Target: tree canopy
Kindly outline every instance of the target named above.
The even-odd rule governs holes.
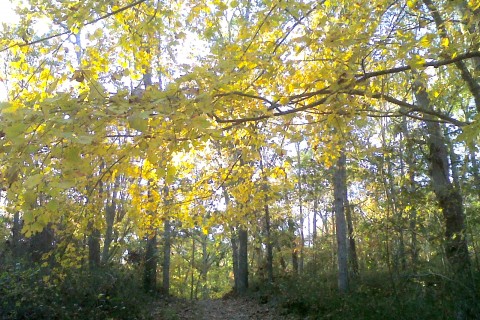
[[[1,81],[8,95],[0,105],[0,172],[4,212],[0,215],[27,240],[49,230],[54,234],[53,249],[42,251],[41,261],[52,261],[73,269],[102,252],[101,263],[123,261],[135,242],[165,234],[162,244],[171,237],[191,236],[204,244],[204,252],[219,250],[241,230],[249,231],[269,257],[276,249],[285,266],[285,250],[303,254],[311,248],[314,263],[326,237],[318,239],[319,230],[337,235],[339,267],[343,241],[347,251],[357,240],[360,267],[368,270],[382,263],[382,241],[375,243],[375,230],[390,230],[392,239],[386,238],[388,259],[405,264],[408,249],[411,265],[418,266],[418,259],[430,261],[432,250],[418,243],[433,243],[456,271],[467,272],[477,239],[472,235],[468,244],[467,233],[478,229],[478,149],[480,98],[480,4],[479,0],[431,1],[347,1],[221,0],[59,1],[27,0],[15,5],[18,23],[3,24],[0,37]],[[202,276],[219,259],[205,257]],[[433,228],[443,241],[427,236]],[[431,216],[438,211],[444,214],[437,220]]]

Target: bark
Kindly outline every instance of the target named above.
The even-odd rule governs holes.
[[[196,251],[195,240],[193,233],[192,236],[192,241],[191,260],[190,268],[191,270],[190,289],[190,300],[193,300],[194,296],[194,279],[195,261],[195,249]]]
[[[312,227],[312,244],[314,247],[317,239],[317,214],[319,209],[318,206],[318,200],[316,197],[316,196],[318,193],[318,191],[315,191],[315,196],[313,206],[313,215],[312,222],[313,226]]]
[[[164,223],[164,231],[163,238],[164,242],[163,251],[162,277],[162,287],[164,295],[169,295],[170,287],[170,266],[171,244],[171,227],[170,222],[167,218]]]
[[[118,175],[113,185],[113,189],[111,193],[111,198],[110,202],[105,207],[105,220],[106,224],[104,245],[102,252],[102,264],[107,264],[111,256],[110,247],[114,239],[114,232],[113,228],[116,216],[117,216],[119,209],[117,205],[117,201],[121,196],[119,189],[122,177]]]
[[[104,244],[102,252],[102,263],[103,265],[107,264],[110,258],[110,247],[113,240],[113,227],[115,219],[116,213],[116,203],[114,198],[111,203],[106,205],[105,210],[105,220],[106,224],[105,237]]]
[[[239,283],[239,258],[238,239],[237,232],[235,228],[231,227],[231,233],[232,255],[233,274],[234,278],[234,290],[237,294],[238,293]],[[227,190],[223,187],[223,192],[225,201],[225,205],[227,209],[229,207],[230,199]]]
[[[238,251],[238,281],[237,294],[245,294],[248,288],[248,250],[247,252],[248,244],[248,235],[247,230],[242,227],[238,232],[238,240],[239,244]]]
[[[279,254],[278,253],[280,265],[283,271],[286,272],[287,268],[287,264],[284,258],[281,253],[282,249],[278,243],[278,241],[275,246],[276,249]]]
[[[32,262],[37,263],[44,261],[44,254],[48,253],[53,249],[54,237],[54,232],[50,226],[46,226],[41,232],[37,233],[30,238],[29,244],[29,250]]]
[[[265,219],[266,246],[267,256],[267,261],[266,265],[267,271],[268,283],[273,283],[273,245],[271,237],[271,227],[270,214],[268,202],[268,184],[264,170],[264,167],[261,149],[259,153],[260,159],[260,167],[263,175],[262,182],[262,189],[265,194],[264,202],[265,201],[264,207]]]
[[[475,148],[473,146],[469,146],[469,158],[471,165],[471,169],[473,177],[474,187],[476,190],[480,190],[480,174],[478,160],[477,160],[475,152],[476,152]]]
[[[146,292],[155,292],[156,288],[157,272],[157,235],[155,230],[146,238],[146,249],[144,267],[144,288]]]
[[[348,260],[347,237],[347,230],[345,214],[345,208],[344,201],[345,197],[344,193],[346,181],[346,157],[344,151],[342,151],[340,156],[337,161],[333,178],[334,190],[334,206],[336,222],[337,253],[338,283],[338,288],[341,293],[346,293],[349,287],[348,278]]]
[[[239,284],[238,285],[239,280],[238,265],[238,239],[236,231],[232,228],[231,230],[232,236],[231,235],[232,253],[233,274],[234,276],[234,291],[237,292]]]
[[[266,235],[267,263],[267,270],[268,282],[272,284],[274,280],[273,275],[273,246],[271,236],[270,216],[269,207],[266,203],[264,209],[265,209],[266,231]]]
[[[445,224],[445,250],[447,258],[455,274],[468,274],[470,271],[470,263],[466,236],[466,230],[464,221],[463,202],[462,196],[459,189],[451,183],[449,173],[450,169],[450,165],[448,161],[448,152],[446,142],[439,123],[431,120],[435,119],[427,119],[428,138],[429,150],[430,174],[434,192],[442,210]],[[422,107],[431,108],[429,97],[424,86],[417,81],[414,85],[416,99]]]
[[[144,266],[144,288],[146,292],[156,292],[157,276],[157,266],[158,262],[157,245],[157,232],[156,228],[152,226],[147,235],[146,242],[146,248]],[[153,186],[152,181],[149,181],[148,200],[149,202],[154,201],[150,190]],[[153,221],[154,212],[149,212],[150,217]]]
[[[209,255],[207,249],[207,243],[208,239],[206,235],[205,234],[202,238],[202,266],[201,270],[202,290],[202,299],[208,299],[209,295],[207,283],[207,279],[209,267]]]
[[[428,117],[426,122],[428,131],[428,137],[430,170],[430,174],[434,192],[442,210],[445,226],[445,253],[456,281],[451,283],[450,288],[454,297],[455,309],[455,319],[462,320],[478,318],[479,316],[475,286],[471,274],[470,261],[466,236],[466,230],[463,206],[463,199],[460,190],[450,180],[450,164],[448,161],[448,152],[447,143],[439,123]],[[432,108],[427,92],[423,83],[416,81],[413,86],[417,101],[423,107]]]
[[[353,275],[357,276],[359,272],[358,258],[357,255],[355,237],[354,232],[354,228],[352,218],[352,212],[350,204],[348,198],[348,194],[346,188],[346,183],[344,192],[345,196],[344,203],[346,219],[347,224],[348,236],[348,258],[351,269]]]
[[[298,273],[302,273],[303,269],[304,261],[304,243],[305,245],[304,229],[303,231],[304,225],[303,203],[302,199],[303,195],[302,180],[302,167],[301,160],[300,143],[297,143],[296,146],[297,155],[298,169],[298,190],[299,212],[299,218],[300,224],[299,228],[300,232],[300,257],[298,267]]]
[[[20,257],[22,254],[20,245],[21,233],[21,222],[20,215],[18,211],[17,210],[14,214],[12,230],[12,254],[14,262],[18,262]]]
[[[292,263],[292,267],[294,274],[298,274],[299,272],[298,252],[297,248],[295,230],[295,225],[294,220],[290,218],[288,222],[289,231],[291,235],[291,245]]]
[[[89,250],[88,253],[89,259],[88,257],[89,266],[92,270],[93,269],[97,268],[100,264],[100,232],[97,228],[93,228],[88,238],[88,246]]]

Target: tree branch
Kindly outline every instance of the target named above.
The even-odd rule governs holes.
[[[457,63],[467,59],[476,58],[480,58],[480,51],[474,52],[469,52],[462,54],[456,56],[456,57],[449,59],[436,61],[426,62],[421,66],[422,68],[431,67],[437,68],[441,66]],[[398,73],[410,70],[412,70],[412,66],[402,66],[393,68],[360,74],[355,75],[356,81],[358,83],[374,77],[385,75]]]
[[[30,42],[20,43],[16,43],[1,49],[0,53],[10,49],[14,47],[18,46],[19,48],[32,45],[39,43],[58,37],[69,34],[73,33],[69,30],[62,32],[58,33],[38,39]],[[108,13],[100,17],[87,22],[82,26],[86,26],[98,22],[111,16],[129,9],[143,3],[147,0],[139,0],[128,5]]]

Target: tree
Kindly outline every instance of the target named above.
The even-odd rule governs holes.
[[[8,102],[0,104],[0,170],[15,248],[21,241],[20,226],[38,260],[55,257],[61,266],[82,268],[86,261],[93,267],[120,262],[132,239],[144,239],[146,290],[156,289],[157,242],[163,230],[163,290],[185,293],[189,283],[192,299],[199,283],[207,284],[209,234],[221,228],[231,242],[235,289],[244,294],[256,271],[247,263],[258,253],[247,246],[260,243],[257,259],[260,266],[265,255],[269,283],[273,280],[276,260],[287,270],[286,250],[294,273],[304,273],[310,262],[310,252],[333,263],[315,268],[328,270],[337,258],[340,292],[348,291],[348,248],[354,272],[358,269],[389,268],[394,247],[402,270],[406,269],[406,251],[410,242],[412,266],[443,254],[436,236],[440,229],[430,195],[434,193],[443,214],[447,257],[453,271],[468,274],[471,270],[464,209],[475,222],[475,205],[463,192],[465,186],[478,185],[477,151],[479,99],[478,67],[479,61],[478,5],[474,2],[371,2],[369,8],[343,1],[259,1],[167,2],[139,0],[131,3],[87,2],[81,6],[30,1],[18,6],[21,23],[2,29],[0,51],[7,63],[1,78],[8,82]],[[469,151],[463,178],[454,162],[464,149]],[[198,267],[197,240],[194,235],[202,232],[203,269]],[[190,279],[177,275],[169,263],[190,274]],[[312,249],[309,244],[308,220],[313,216]],[[333,179],[327,184],[322,174],[333,167]],[[305,148],[315,164],[310,167],[302,157]],[[336,225],[337,249],[331,243]],[[292,161],[294,144],[299,142],[297,153]],[[388,117],[383,126],[375,119]],[[43,21],[49,28],[39,28],[38,21]],[[182,236],[172,241],[172,231]],[[403,144],[404,154],[394,149]],[[429,156],[421,154],[427,145]],[[429,174],[431,187],[424,181]],[[317,226],[325,231],[319,237]],[[289,165],[296,162],[296,173]]]

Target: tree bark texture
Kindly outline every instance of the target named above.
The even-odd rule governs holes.
[[[428,139],[429,152],[430,174],[434,192],[442,210],[445,224],[445,250],[447,258],[455,273],[469,274],[470,264],[466,235],[463,207],[463,200],[459,189],[454,187],[450,180],[450,165],[448,161],[448,151],[445,138],[438,122],[431,121],[435,119],[427,119]],[[430,101],[424,85],[417,80],[414,85],[415,95],[418,102],[422,107],[431,109]]]
[[[248,234],[246,229],[240,228],[238,232],[238,240],[239,244],[238,249],[238,282],[237,293],[242,294],[246,293],[248,286],[248,250],[247,252],[248,244]]]
[[[144,265],[144,288],[146,292],[154,292],[156,289],[157,265],[157,236],[155,231],[153,231],[152,234],[147,237],[146,242],[146,249]]]
[[[342,151],[337,161],[333,177],[334,191],[334,206],[336,222],[337,253],[338,283],[338,288],[341,293],[347,293],[349,285],[348,280],[348,259],[347,236],[347,230],[344,201],[345,197],[344,193],[346,181],[346,157],[344,152]]]
[[[162,276],[162,287],[164,295],[169,295],[170,287],[170,266],[171,244],[171,227],[170,222],[167,218],[164,223],[163,246],[163,253]]]
[[[89,250],[88,253],[89,257],[88,261],[89,263],[89,267],[92,269],[97,268],[100,264],[100,230],[96,228],[93,228],[88,238],[88,246]]]

